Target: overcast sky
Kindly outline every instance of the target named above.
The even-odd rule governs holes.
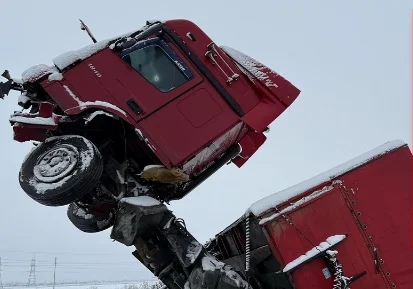
[[[52,58],[63,52],[88,45],[92,41],[79,28],[78,18],[83,19],[98,39],[104,39],[136,29],[144,25],[146,20],[185,18],[194,21],[218,44],[233,47],[255,58],[281,74],[302,90],[301,95],[289,109],[273,123],[266,143],[242,169],[226,166],[183,200],[171,203],[171,209],[180,217],[184,218],[189,229],[200,241],[204,242],[237,218],[255,201],[304,180],[391,140],[400,139],[411,145],[412,134],[411,51],[411,19],[413,2],[408,0],[386,1],[371,0],[335,1],[261,1],[269,4],[261,4],[257,1],[102,1],[28,1],[2,1],[1,9],[0,69],[7,69],[17,79],[26,68],[40,63],[51,64]],[[17,109],[17,93],[11,93],[7,99],[0,102],[0,158],[1,162],[0,173],[0,255],[3,259],[3,282],[28,280],[32,252],[38,252],[36,256],[37,281],[52,280],[52,261],[58,257],[57,280],[94,280],[147,279],[152,275],[129,254],[132,250],[109,239],[110,230],[96,234],[84,234],[77,230],[66,218],[66,207],[52,208],[43,206],[30,199],[20,188],[17,176],[22,160],[31,147],[30,143],[21,144],[12,140],[12,130],[8,121],[10,114]]]

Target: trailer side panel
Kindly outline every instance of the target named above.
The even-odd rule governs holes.
[[[352,277],[366,270],[367,274],[351,284],[351,289],[372,288],[382,289],[389,288],[413,288],[413,258],[411,229],[412,199],[412,156],[408,146],[398,149],[338,177],[328,186],[314,188],[305,193],[303,197],[312,195],[315,191],[324,189],[323,193],[305,202],[298,203],[285,213],[264,224],[274,254],[283,266],[299,257],[331,236],[348,234],[348,237],[334,248],[339,252],[337,256],[346,277]],[[326,275],[326,262],[321,256],[299,267],[291,273],[297,289],[332,289],[334,276]]]

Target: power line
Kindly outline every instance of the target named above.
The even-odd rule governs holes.
[[[35,251],[31,251],[11,250],[0,250],[0,252],[15,253],[19,253],[36,254],[55,255],[64,255],[83,256],[112,256],[117,255],[119,254],[111,253],[80,253],[58,252],[49,252]]]
[[[106,259],[101,260],[105,262],[98,262],[99,259],[95,259],[76,257],[73,259],[69,257],[59,257],[59,262],[58,264],[56,255],[53,260],[38,260],[34,254],[33,257],[25,260],[21,256],[19,259],[7,258],[0,258],[0,289],[4,289],[5,287],[4,278],[6,274],[10,278],[14,278],[10,276],[28,275],[27,283],[26,284],[28,287],[33,286],[39,286],[37,278],[50,280],[50,287],[59,285],[61,283],[56,280],[67,277],[76,278],[79,276],[88,274],[89,278],[97,274],[107,274],[105,273],[122,274],[127,277],[131,274],[139,274],[137,275],[148,273],[148,268],[138,267],[140,263],[135,261],[135,262],[120,261],[110,262]],[[67,258],[68,259],[65,263],[61,258]]]

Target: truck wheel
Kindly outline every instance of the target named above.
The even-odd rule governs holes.
[[[46,140],[31,151],[26,158],[21,167],[19,174],[20,185],[27,195],[39,203],[48,206],[64,206],[80,199],[94,188],[97,184],[101,176],[103,169],[103,165],[102,158],[97,148],[90,141],[83,137],[79,136],[63,136],[61,137],[53,137]]]
[[[72,224],[82,232],[90,233],[94,233],[103,231],[107,229],[113,225],[113,218],[110,216],[97,216],[92,214],[88,214],[85,209],[81,208],[75,203],[71,203],[68,207],[67,211],[67,215]]]

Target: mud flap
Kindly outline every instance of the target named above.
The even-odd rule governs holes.
[[[240,153],[237,157],[233,159],[233,163],[239,168],[243,166],[249,159],[263,144],[266,140],[266,136],[262,133],[254,132],[255,131],[251,131],[239,141],[239,145],[242,147],[242,151]]]

